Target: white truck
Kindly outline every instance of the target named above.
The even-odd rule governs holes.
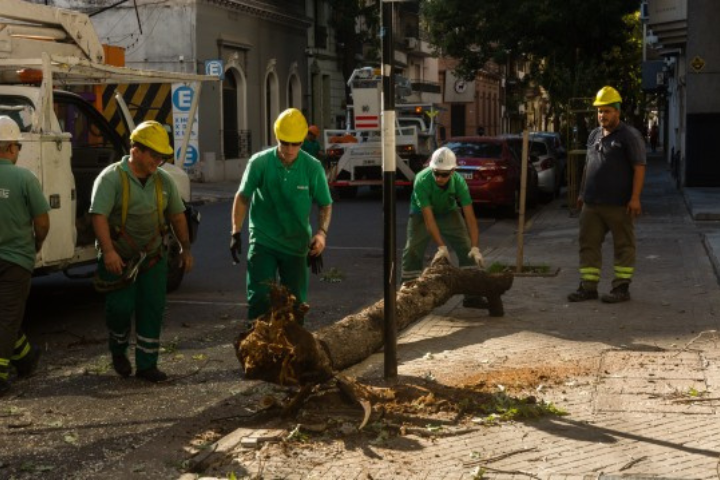
[[[348,83],[351,89],[354,104],[348,107],[347,130],[324,130],[324,146],[329,186],[342,198],[351,198],[356,195],[359,186],[382,186],[382,144],[380,91],[382,82],[382,78],[376,70],[366,67],[354,71]],[[412,110],[403,105],[398,113],[396,127],[397,175],[396,185],[408,188],[412,186],[415,175],[429,158],[436,145],[435,139],[434,120],[435,115],[431,114],[429,123],[425,123],[425,119],[408,113],[416,111],[414,104]]]
[[[49,234],[36,258],[35,275],[63,272],[70,277],[87,277],[93,273],[74,274],[72,268],[93,264],[96,260],[95,239],[88,212],[93,182],[98,173],[127,154],[129,145],[94,107],[80,95],[56,89],[57,86],[68,87],[83,85],[145,83],[193,83],[196,94],[190,118],[194,118],[201,82],[216,79],[199,75],[140,70],[104,65],[104,50],[88,16],[82,13],[16,0],[0,0],[0,115],[11,116],[21,128],[23,148],[17,164],[28,169],[36,175],[51,206]],[[176,289],[182,281],[183,271],[179,264],[179,249],[176,238],[170,235],[168,291]],[[185,202],[190,202],[190,179],[183,169],[167,163],[164,167],[172,175]],[[190,221],[191,235],[194,239],[200,219],[189,206],[186,212]],[[126,106],[122,102],[120,110],[127,114],[125,120],[130,130],[135,126]],[[183,154],[187,147],[188,137],[181,146]]]

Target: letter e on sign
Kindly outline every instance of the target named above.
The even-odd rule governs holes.
[[[184,112],[189,112],[192,103],[194,91],[189,86],[183,86],[176,89],[173,93],[172,99],[174,107],[179,111]]]

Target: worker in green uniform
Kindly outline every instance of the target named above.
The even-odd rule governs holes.
[[[181,261],[185,272],[189,272],[193,265],[185,208],[174,181],[170,175],[159,168],[173,152],[167,133],[159,122],[149,121],[140,124],[132,131],[130,155],[104,169],[94,182],[90,211],[99,248],[98,277],[103,285],[111,285],[107,290],[105,306],[106,323],[109,330],[109,346],[115,371],[122,377],[131,376],[132,367],[127,355],[132,318],[135,317],[136,347],[135,351],[136,377],[153,382],[167,380],[167,375],[157,368],[162,320],[165,308],[168,265],[163,238],[168,233],[165,221],[167,217],[182,248]]]
[[[32,172],[16,165],[22,146],[20,142],[21,134],[19,127],[10,117],[0,115],[0,227],[0,304],[0,397],[10,390],[9,376],[11,364],[15,368],[19,378],[30,376],[36,369],[40,353],[39,349],[31,345],[21,329],[27,299],[30,289],[36,254],[40,250],[49,230],[49,206],[38,180]]]
[[[247,260],[247,282],[248,320],[251,324],[270,309],[269,294],[271,283],[278,281],[295,296],[297,306],[307,301],[309,277],[308,261],[317,261],[325,248],[331,216],[332,200],[323,167],[319,161],[300,149],[308,130],[307,120],[299,110],[291,107],[280,114],[273,125],[278,145],[258,153],[250,159],[234,199],[230,250],[235,263],[239,262],[239,256],[242,251],[241,230],[246,216],[249,216],[249,234]],[[310,213],[314,202],[318,205],[317,225],[314,233],[310,223]]]
[[[310,125],[308,128],[308,132],[306,137],[301,147],[301,149],[317,159],[322,161],[324,156],[324,152],[322,152],[322,147],[318,139],[320,135],[320,129],[315,125]]]
[[[407,227],[407,239],[402,258],[402,282],[408,282],[414,280],[422,274],[425,251],[431,239],[439,246],[435,258],[444,257],[450,260],[448,245],[456,252],[460,268],[484,268],[484,260],[479,248],[479,231],[467,183],[456,171],[457,163],[455,153],[446,147],[441,147],[433,153],[429,166],[418,173],[415,177],[410,205],[410,215]],[[465,296],[464,307],[482,307],[485,303],[483,297]]]

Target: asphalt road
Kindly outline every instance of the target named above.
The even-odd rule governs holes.
[[[170,295],[163,333],[160,367],[171,376],[166,384],[154,385],[132,377],[123,380],[113,372],[107,348],[107,334],[103,318],[103,299],[93,291],[90,280],[69,280],[60,275],[34,279],[25,328],[31,340],[44,352],[36,376],[14,383],[12,392],[0,401],[0,479],[67,478],[78,480],[101,478],[175,478],[188,455],[189,444],[201,447],[227,433],[233,424],[225,419],[247,416],[270,386],[244,380],[231,345],[244,321],[244,265],[232,266],[228,250],[231,202],[218,202],[199,207],[203,218],[199,238],[193,248],[197,268],[187,276],[179,290]],[[355,199],[335,203],[324,271],[334,270],[337,282],[326,282],[313,275],[310,295],[311,311],[306,325],[312,330],[336,321],[383,298],[383,214],[380,193],[367,191]],[[404,244],[408,204],[406,199],[397,200],[397,233],[398,257]],[[494,224],[503,237],[512,234],[513,226],[508,220],[497,222],[491,217],[480,218],[481,231]],[[134,452],[132,465],[123,460]]]
[[[357,198],[334,203],[333,214],[327,248],[324,254],[324,275],[311,275],[310,298],[311,310],[306,324],[311,329],[320,328],[381,299],[383,295],[383,209],[381,191],[361,190]],[[243,319],[245,312],[245,264],[233,265],[228,251],[230,226],[231,202],[216,202],[198,207],[202,217],[199,236],[192,250],[196,261],[194,270],[186,276],[180,288],[168,297],[169,314],[194,323],[214,319],[220,313]],[[61,275],[53,275],[34,280],[27,313],[28,329],[45,333],[62,328],[83,332],[86,322],[102,326],[103,298],[94,292],[90,280],[70,280]],[[408,206],[407,198],[400,197],[397,201],[397,258],[399,263],[405,240]],[[490,214],[479,219],[481,232],[497,222]],[[427,256],[432,256],[435,247],[430,245]],[[247,242],[247,224],[243,240]]]

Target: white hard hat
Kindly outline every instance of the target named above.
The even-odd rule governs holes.
[[[441,147],[435,151],[432,155],[430,163],[430,167],[435,170],[443,170],[448,171],[457,168],[456,156],[453,151],[446,147]]]
[[[7,116],[0,116],[0,141],[7,142],[12,142],[20,140],[21,134],[20,130],[17,124],[14,120]]]

